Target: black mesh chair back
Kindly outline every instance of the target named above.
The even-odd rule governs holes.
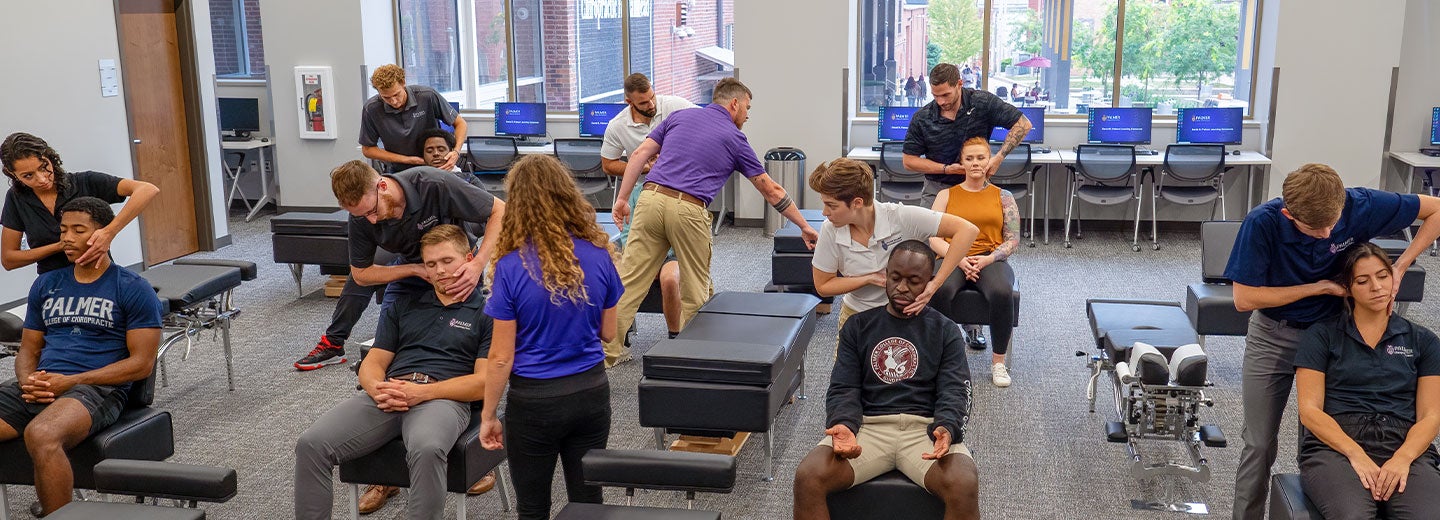
[[[1102,183],[1109,183],[1126,181],[1134,173],[1136,166],[1135,147],[1127,145],[1083,144],[1076,146],[1076,171],[1080,176],[1092,181]]]
[[[991,178],[991,182],[998,185],[1010,183],[1024,183],[1028,186],[1030,179],[1029,175],[1032,167],[1032,152],[1031,145],[1027,143],[1016,144],[1014,149],[1005,157],[996,172]],[[998,154],[1001,144],[991,143],[991,154]],[[1020,197],[1024,194],[1017,194],[1010,190],[1015,197]]]
[[[878,173],[877,185],[879,193],[884,199],[905,202],[919,201],[923,198],[925,185],[925,175],[905,168],[903,164],[903,150],[904,142],[884,142],[881,151],[881,167]]]
[[[1194,182],[1207,182],[1221,175],[1225,169],[1225,146],[1218,144],[1172,144],[1167,146],[1164,161],[1164,170],[1165,174],[1179,181]]]
[[[555,156],[570,169],[582,193],[588,196],[603,191],[611,186],[610,178],[605,174],[602,168],[600,151],[604,140],[596,138],[556,138],[553,142]]]
[[[506,136],[468,136],[466,139],[468,168],[470,172],[480,174],[491,174],[508,172],[509,168],[518,158],[518,148],[514,138]]]

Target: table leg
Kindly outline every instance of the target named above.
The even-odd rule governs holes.
[[[1044,169],[1045,171],[1045,194],[1043,234],[1043,243],[1047,245],[1050,243],[1050,215],[1049,211],[1051,206],[1051,193],[1052,189],[1051,164],[1046,164]]]
[[[244,221],[248,222],[251,221],[261,209],[269,202],[273,201],[269,184],[269,171],[265,158],[265,150],[271,147],[264,147],[256,150],[257,155],[260,162],[259,168],[262,196],[249,213]]]

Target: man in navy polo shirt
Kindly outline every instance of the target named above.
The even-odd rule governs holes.
[[[479,291],[466,292],[463,299],[446,290],[466,263],[474,260],[466,233],[456,225],[440,225],[427,232],[419,242],[431,290],[399,301],[383,312],[381,319],[386,324],[359,369],[359,381],[364,390],[330,409],[302,434],[295,447],[295,519],[329,519],[333,510],[331,469],[336,464],[370,453],[399,436],[404,440],[409,468],[410,491],[407,503],[407,519],[439,519],[444,511],[446,455],[471,421],[473,403],[483,398],[485,370],[493,322],[483,311],[485,299]]]
[[[806,222],[785,189],[770,178],[741,129],[748,118],[752,95],[747,86],[732,77],[716,82],[711,104],[702,109],[678,110],[671,114],[631,153],[612,210],[617,227],[628,224],[631,210],[627,201],[649,159],[659,153],[641,189],[620,267],[621,278],[625,291],[618,305],[619,330],[627,331],[671,248],[680,263],[682,326],[692,318],[712,293],[710,270],[712,248],[711,217],[706,208],[736,170],[746,177],[774,208],[801,229],[804,242],[812,248],[819,234]],[[605,346],[607,368],[629,360],[621,333]]]
[[[1341,253],[1354,245],[1403,230],[1417,219],[1425,220],[1408,248],[1395,262],[1394,290],[1399,290],[1402,275],[1424,249],[1440,237],[1440,218],[1430,219],[1440,208],[1440,199],[1421,195],[1392,193],[1364,188],[1345,188],[1337,172],[1323,164],[1307,164],[1286,176],[1280,197],[1250,210],[1239,232],[1224,275],[1234,282],[1234,302],[1238,311],[1253,311],[1246,338],[1242,385],[1244,413],[1243,446],[1237,471],[1233,517],[1237,519],[1263,519],[1272,465],[1277,455],[1277,435],[1294,380],[1294,360],[1302,334],[1311,324],[1339,316],[1346,290],[1333,280],[1340,266]]]
[[[41,514],[50,514],[70,501],[73,489],[73,474],[66,450],[115,422],[127,402],[130,383],[147,378],[154,368],[161,335],[161,303],[149,283],[137,274],[113,263],[109,255],[101,255],[95,262],[72,265],[42,274],[31,287],[21,346],[15,361],[16,380],[0,385],[0,443],[25,436],[25,446],[34,462],[34,478]],[[72,263],[84,253],[92,234],[110,224],[115,217],[108,203],[93,197],[79,197],[61,206],[60,241],[64,255]]]

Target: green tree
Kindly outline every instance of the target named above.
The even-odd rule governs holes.
[[[1108,22],[1102,24],[1098,29],[1088,24],[1076,24],[1072,37],[1072,58],[1077,67],[1085,69],[1088,77],[1095,79],[1101,84],[1104,95],[1109,97],[1115,66],[1115,31],[1114,20],[1115,6],[1112,2],[1106,10],[1110,14],[1107,18]]]
[[[932,42],[927,42],[926,53],[927,71],[931,69],[940,63],[942,52],[940,48],[935,42],[931,41]]]
[[[1009,43],[1010,49],[1019,52],[1036,55],[1040,53],[1043,36],[1042,23],[1036,10],[1026,9],[1020,19],[1015,22],[1014,29],[1010,34]]]
[[[1165,25],[1168,11],[1155,0],[1127,0],[1124,22],[1124,43],[1122,51],[1122,65],[1121,76],[1139,79],[1142,83],[1145,97],[1148,98],[1151,80],[1160,72],[1163,66],[1163,51],[1166,47],[1167,37]],[[1108,16],[1107,21],[1113,34],[1114,14]]]
[[[1210,79],[1233,72],[1235,63],[1239,36],[1239,18],[1238,5],[1234,3],[1220,3],[1213,0],[1174,0],[1170,7],[1169,27],[1166,32],[1169,42],[1162,70],[1173,76],[1176,87],[1187,81],[1195,82],[1197,93]]]
[[[929,41],[940,48],[940,61],[958,64],[969,61],[982,51],[983,19],[976,5],[976,0],[931,0],[928,9]]]

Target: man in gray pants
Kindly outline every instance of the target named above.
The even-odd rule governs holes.
[[[466,233],[455,225],[443,224],[431,229],[421,238],[421,257],[433,291],[398,300],[381,315],[386,322],[358,372],[364,392],[343,401],[324,414],[301,435],[295,449],[295,518],[305,520],[332,518],[332,469],[336,464],[368,454],[396,438],[403,437],[411,485],[407,505],[407,519],[439,519],[444,509],[446,464],[449,451],[472,419],[472,406],[483,398],[485,364],[491,340],[492,320],[482,312],[485,300],[480,291],[472,291],[464,301],[447,294],[443,288],[454,282],[455,270],[473,259]]]
[[[1242,373],[1244,424],[1241,437],[1244,444],[1237,470],[1233,518],[1238,519],[1264,519],[1271,467],[1276,457],[1280,423],[1294,380],[1294,360],[1301,336],[1311,324],[1336,317],[1341,311],[1346,290],[1335,281],[1342,252],[1354,245],[1406,229],[1418,218],[1424,221],[1407,250],[1394,262],[1396,291],[1406,270],[1424,250],[1440,236],[1440,218],[1430,219],[1440,208],[1440,198],[1345,187],[1337,172],[1323,164],[1306,164],[1286,176],[1281,196],[1252,209],[1243,222],[1226,269],[1225,276],[1234,282],[1234,300],[1237,311],[1254,311],[1249,324]]]

